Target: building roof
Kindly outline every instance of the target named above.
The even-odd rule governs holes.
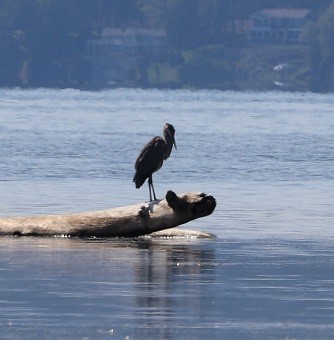
[[[165,37],[166,34],[164,30],[137,28],[135,28],[129,27],[124,29],[118,28],[106,28],[102,30],[101,37],[103,39],[111,39],[117,37],[124,37],[122,38],[131,37]]]
[[[296,9],[276,8],[267,8],[269,9],[264,9],[260,10],[253,14],[253,16],[258,16],[258,15],[272,18],[281,19],[303,19],[307,17],[312,12],[308,9]]]

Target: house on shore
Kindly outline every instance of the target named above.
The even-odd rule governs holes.
[[[96,39],[91,39],[87,41],[86,50],[86,59],[91,63],[91,86],[96,87],[131,86],[137,83],[138,79],[138,65],[140,61],[146,58],[157,58],[166,54],[167,45],[165,32],[161,30],[138,28],[128,28],[124,29],[118,28],[105,28],[102,32],[100,37]]]
[[[251,15],[251,27],[248,33],[249,43],[250,45],[269,44],[297,44],[303,42],[303,31],[307,22],[312,19],[312,12],[308,9],[284,9],[274,8],[272,9],[263,9],[258,11]]]

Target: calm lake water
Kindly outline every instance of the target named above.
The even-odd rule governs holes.
[[[215,196],[218,206],[212,215],[189,223],[182,227],[213,233],[218,237],[212,240],[176,239],[97,239],[0,237],[0,329],[2,339],[53,338],[177,339],[294,338],[301,339],[332,338],[334,329],[334,96],[305,93],[247,93],[208,91],[177,91],[122,89],[98,92],[39,89],[35,90],[1,89],[0,94],[0,190],[0,216],[12,216],[77,212],[137,203],[149,199],[147,183],[137,191],[133,184],[134,162],[142,146],[154,135],[160,135],[165,121],[175,125],[177,149],[154,177],[157,196],[163,197],[169,188],[178,193],[200,191]]]

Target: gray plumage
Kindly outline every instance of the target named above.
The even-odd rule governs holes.
[[[152,197],[151,190],[152,189],[154,200],[157,200],[154,189],[152,177],[153,173],[157,171],[162,167],[163,161],[167,159],[170,155],[172,150],[173,144],[176,149],[175,136],[175,130],[172,124],[165,123],[163,130],[163,137],[157,136],[153,138],[144,146],[136,160],[135,165],[136,172],[133,179],[135,183],[136,188],[140,188],[142,186],[146,179],[148,179],[149,191],[150,197],[150,201],[152,201]]]

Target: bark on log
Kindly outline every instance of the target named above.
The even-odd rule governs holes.
[[[177,196],[174,192],[168,191],[165,199],[152,202],[139,204],[99,211],[74,214],[60,215],[51,215],[19,217],[12,217],[0,218],[0,235],[44,236],[52,236],[61,235],[83,237],[135,237],[174,227],[188,222],[195,219],[209,215],[214,211],[216,204],[214,197],[201,193],[189,193]]]

